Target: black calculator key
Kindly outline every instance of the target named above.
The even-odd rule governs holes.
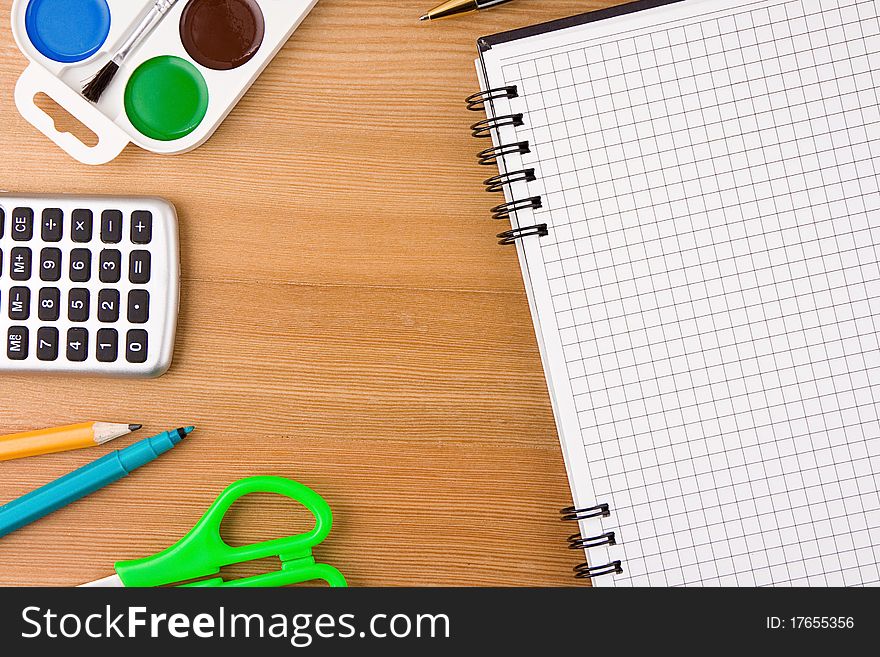
[[[12,213],[11,230],[11,236],[14,241],[30,241],[33,236],[34,213],[32,208],[19,207],[14,209]]]
[[[96,350],[97,360],[104,363],[115,362],[118,356],[118,333],[115,329],[109,328],[99,329],[96,338],[97,339]]]
[[[0,251],[0,278],[2,278],[2,274],[3,268],[2,270],[3,264],[3,252],[1,248]],[[3,236],[1,235],[0,235],[1,238]]]
[[[70,259],[69,276],[71,281],[76,282],[86,282],[90,280],[91,274],[91,251],[88,249],[72,249],[70,255]]]
[[[92,240],[93,220],[93,214],[91,210],[85,209],[78,209],[73,211],[71,221],[71,240],[77,243],[86,243]]]
[[[122,241],[122,228],[123,216],[121,211],[117,210],[104,210],[101,216],[101,241],[108,244],[116,244]]]
[[[103,323],[112,323],[118,321],[120,312],[119,306],[120,304],[120,294],[118,290],[112,289],[101,289],[98,295],[98,320]]]
[[[88,351],[88,331],[84,328],[70,328],[67,333],[66,357],[69,361],[78,362],[82,362],[86,360]]]
[[[39,293],[38,304],[38,316],[41,322],[53,322],[58,320],[60,316],[60,290],[57,288],[42,288]]]
[[[129,279],[131,283],[141,285],[149,282],[151,273],[151,255],[149,251],[141,250],[136,250],[131,252],[130,256],[129,273]]]
[[[72,288],[69,293],[68,300],[68,319],[72,322],[84,322],[88,320],[89,316],[90,294],[88,289],[82,288]]]
[[[101,282],[106,283],[119,283],[121,276],[121,254],[119,250],[113,249],[105,249],[100,252],[99,265],[99,277]]]
[[[2,239],[4,230],[5,218],[5,210],[2,208],[0,208],[0,239]]]
[[[59,346],[59,333],[57,328],[44,326],[38,329],[37,338],[37,358],[42,361],[53,361],[58,358]]]
[[[7,335],[7,357],[11,360],[24,360],[28,357],[29,337],[29,332],[27,327],[21,326],[13,326],[9,328]]]
[[[42,281],[51,282],[59,281],[61,277],[61,263],[62,255],[60,249],[52,247],[42,248],[40,259],[40,277]]]
[[[14,247],[10,253],[10,275],[13,281],[25,281],[29,280],[31,276],[32,258],[32,252],[30,248],[26,247]]]
[[[152,226],[153,218],[151,212],[147,211],[136,211],[132,213],[131,222],[131,241],[135,244],[150,244],[152,237]]]
[[[130,363],[143,363],[147,361],[148,347],[148,336],[146,330],[136,329],[128,330],[126,341],[126,360]]]
[[[63,210],[56,208],[48,208],[43,210],[42,217],[41,234],[43,242],[57,242],[61,241],[63,234]]]
[[[30,315],[30,289],[26,287],[12,287],[9,291],[8,312],[9,318],[14,321],[26,321]]]
[[[127,313],[128,321],[133,324],[142,324],[147,322],[149,318],[149,307],[150,299],[149,292],[145,290],[130,290],[128,297],[128,306]]]

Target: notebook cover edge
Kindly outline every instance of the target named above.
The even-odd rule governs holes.
[[[481,37],[477,41],[478,50],[482,54],[497,45],[527,38],[614,17],[676,3],[685,0],[635,0],[635,1],[613,6],[517,29]]]

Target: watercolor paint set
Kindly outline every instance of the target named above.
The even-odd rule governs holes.
[[[117,157],[129,142],[154,153],[171,154],[187,152],[206,142],[315,5],[318,0],[15,0],[11,13],[13,33],[18,46],[30,63],[17,82],[14,101],[23,117],[76,160],[86,164],[103,164]],[[57,131],[53,119],[36,104],[38,94],[45,94],[97,135],[97,144],[87,145],[71,134]],[[98,101],[90,102],[83,94],[84,85],[112,62],[115,69],[122,53],[127,55]]]

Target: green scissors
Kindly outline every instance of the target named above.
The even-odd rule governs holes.
[[[173,546],[153,556],[115,564],[116,575],[82,585],[86,587],[157,587],[173,585],[191,587],[278,587],[316,580],[323,580],[332,587],[344,587],[348,585],[340,571],[329,565],[316,563],[311,550],[326,538],[332,526],[332,512],[325,500],[313,490],[302,484],[285,478],[268,476],[257,476],[236,481],[224,490],[189,533]],[[273,493],[288,497],[306,506],[316,519],[315,527],[307,533],[240,547],[229,546],[220,536],[220,524],[232,504],[244,496],[253,493]],[[281,570],[227,582],[219,576],[221,567],[274,556],[280,557]]]

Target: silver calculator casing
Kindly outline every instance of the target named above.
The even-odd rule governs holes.
[[[168,370],[172,361],[179,308],[180,258],[177,214],[173,205],[164,199],[153,197],[50,195],[19,195],[0,193],[0,206],[5,214],[5,226],[0,238],[0,250],[4,251],[0,276],[0,372],[55,373],[125,377],[158,377]],[[36,356],[37,329],[48,324],[38,319],[38,290],[45,285],[60,288],[61,308],[59,319],[49,324],[59,329],[59,354],[54,361],[41,361]],[[129,323],[124,309],[129,290],[146,289],[150,296],[150,313],[147,323],[134,325]],[[87,283],[73,283],[66,272],[72,248],[89,248],[92,252],[92,275]],[[70,288],[87,288],[90,292],[90,311],[87,321],[74,324],[68,320],[65,304]],[[120,250],[122,254],[121,277],[119,283],[107,284],[100,282],[98,267],[100,251],[107,247]],[[147,284],[134,285],[130,282],[127,267],[130,252],[135,249],[147,249],[151,255],[151,277]],[[65,337],[68,329],[75,326],[87,329],[89,337],[88,354],[84,362],[71,362],[65,356]],[[112,363],[99,362],[96,356],[96,336],[99,329],[113,327],[119,333],[119,357]],[[119,320],[112,324],[101,323],[98,319],[97,305],[99,291],[104,288],[116,288],[120,294]],[[10,250],[17,246],[29,247],[33,254],[30,280],[24,282],[12,281],[10,273]],[[28,320],[11,321],[9,310],[9,290],[16,286],[31,287],[31,311]],[[34,212],[33,238],[28,241],[12,241],[11,217],[14,209],[20,207],[32,208]],[[60,242],[44,242],[41,233],[41,214],[47,208],[62,209],[65,228]],[[40,250],[48,246],[62,250],[61,280],[49,283],[41,281]],[[130,238],[132,211],[150,211],[153,217],[152,238],[149,245],[134,245]],[[73,243],[70,224],[73,210],[91,209],[94,219],[92,239],[86,243]],[[11,326],[25,326],[30,330],[27,360],[11,360],[7,354],[7,337]],[[148,335],[146,361],[142,363],[127,362],[125,339],[127,331],[136,328],[146,330]],[[101,233],[101,213],[110,209],[121,211],[123,219],[121,243],[103,244]]]

